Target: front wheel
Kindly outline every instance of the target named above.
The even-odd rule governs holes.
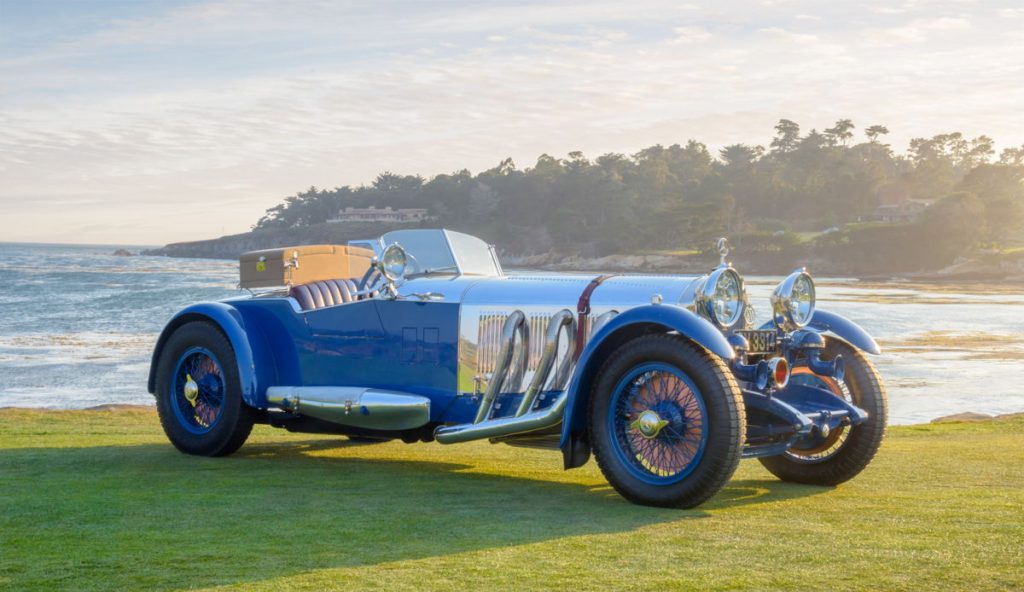
[[[681,336],[664,334],[639,337],[620,347],[603,366],[591,394],[589,412],[589,426],[594,453],[603,474],[617,491],[632,502],[646,505],[688,508],[701,504],[720,490],[734,473],[740,459],[745,432],[745,416],[741,392],[730,371],[720,359]]]
[[[206,322],[197,321],[183,324],[170,336],[161,353],[157,369],[157,408],[162,426],[171,443],[182,452],[205,456],[222,456],[232,454],[245,442],[254,424],[256,412],[242,401],[240,383],[233,349],[224,335],[214,326]]]
[[[821,437],[793,446],[782,455],[758,459],[768,470],[782,480],[815,485],[835,486],[856,476],[872,461],[884,438],[887,416],[887,394],[878,373],[864,354],[843,342],[833,339],[828,342],[822,359],[831,359],[841,354],[846,364],[845,378],[841,381],[816,375],[803,364],[794,367],[792,381],[824,389],[868,412],[868,420],[856,426],[835,428],[827,437]]]

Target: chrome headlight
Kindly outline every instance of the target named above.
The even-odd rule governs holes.
[[[392,282],[398,281],[404,278],[407,264],[407,258],[406,253],[403,247],[397,243],[395,243],[385,248],[379,261],[379,269],[386,279]]]
[[[775,288],[771,296],[774,323],[783,330],[793,330],[806,326],[811,320],[814,314],[816,301],[815,286],[812,278],[804,269],[795,271]]]
[[[741,318],[744,306],[742,277],[730,267],[720,267],[710,274],[703,284],[697,291],[697,309],[700,313],[723,329],[731,327]]]

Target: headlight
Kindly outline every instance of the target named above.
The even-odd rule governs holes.
[[[771,298],[774,322],[779,327],[785,330],[793,330],[808,325],[814,313],[816,297],[814,283],[811,277],[804,269],[796,271],[789,276],[774,289]]]
[[[723,329],[731,327],[739,320],[743,311],[743,288],[742,279],[736,271],[728,267],[720,267],[710,274],[702,286],[698,289],[697,298],[697,308],[700,313]]]
[[[388,280],[394,282],[403,278],[405,273],[407,262],[407,257],[403,247],[396,243],[389,246],[383,251],[379,264],[380,271]]]

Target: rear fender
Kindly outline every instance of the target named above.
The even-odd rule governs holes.
[[[560,446],[566,456],[566,469],[583,463],[570,461],[570,440],[586,431],[586,414],[591,388],[598,372],[605,361],[619,345],[643,334],[677,332],[725,360],[731,360],[736,354],[719,329],[703,318],[684,308],[672,305],[647,305],[630,309],[618,315],[606,324],[589,340],[580,357],[568,389],[568,398],[564,414]]]
[[[244,318],[237,308],[221,302],[206,302],[190,306],[177,313],[168,323],[161,333],[154,349],[148,381],[148,391],[156,395],[156,382],[157,366],[165,343],[176,329],[190,322],[203,321],[213,324],[227,337],[234,351],[243,399],[248,405],[265,408],[265,397],[260,396],[259,382],[256,370],[255,357],[250,335],[246,330]]]

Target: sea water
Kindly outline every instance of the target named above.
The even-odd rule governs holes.
[[[112,255],[118,246],[25,245],[0,243],[0,406],[81,408],[104,404],[154,404],[146,386],[152,348],[163,325],[178,310],[194,302],[237,296],[237,265],[234,261]],[[1024,411],[1024,293],[1019,287],[934,285],[818,278],[819,307],[848,316],[870,331],[883,346],[883,355],[873,359],[889,389],[891,423],[917,423],[948,414],[971,411],[994,414]],[[768,318],[768,295],[779,278],[747,277],[747,287],[760,319]]]

